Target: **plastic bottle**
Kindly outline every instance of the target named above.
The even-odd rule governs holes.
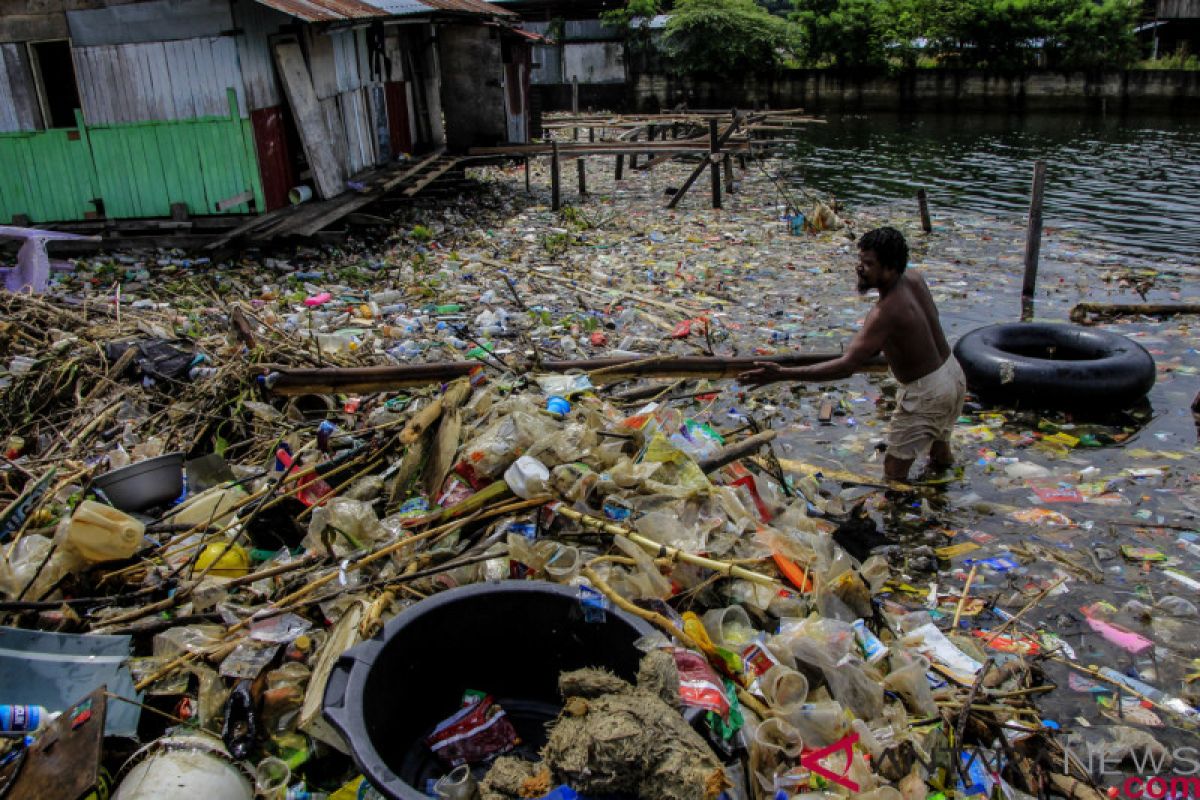
[[[213,378],[217,376],[219,372],[218,368],[212,367],[196,366],[189,369],[189,378],[193,381],[201,381]]]
[[[21,736],[42,730],[50,724],[59,714],[48,711],[45,707],[38,705],[22,705],[2,704],[0,708],[0,735]]]
[[[232,521],[236,506],[247,498],[246,492],[239,486],[231,487],[214,487],[190,498],[186,503],[174,510],[166,520],[171,523],[192,526],[203,524],[212,527],[224,527]]]
[[[86,499],[77,508],[67,527],[66,539],[73,549],[89,561],[98,562],[128,559],[140,548],[144,535],[144,524],[112,507]]]

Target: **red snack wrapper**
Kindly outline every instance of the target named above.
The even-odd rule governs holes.
[[[685,706],[697,707],[713,711],[727,719],[730,708],[724,690],[722,681],[703,656],[688,650],[676,648],[673,653],[679,677],[680,699]]]
[[[511,751],[520,741],[514,728],[501,708],[490,695],[477,702],[461,709],[455,714],[439,724],[424,742],[443,762],[454,768],[459,765],[478,763]]]

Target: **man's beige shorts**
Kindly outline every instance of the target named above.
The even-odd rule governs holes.
[[[915,459],[923,453],[936,441],[949,441],[954,424],[962,409],[966,387],[965,377],[957,360],[952,354],[937,370],[909,384],[902,384],[897,396],[897,407],[892,417],[888,439],[887,455],[904,460]]]

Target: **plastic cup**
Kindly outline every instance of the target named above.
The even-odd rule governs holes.
[[[775,665],[767,671],[762,680],[762,690],[769,704],[774,708],[784,712],[806,702],[809,688],[806,677],[800,672],[782,665]]]
[[[286,800],[287,791],[291,776],[291,770],[285,762],[277,758],[269,757],[262,760],[255,769],[255,778],[257,797],[267,800]]]
[[[705,613],[702,619],[704,626],[710,637],[716,644],[739,649],[749,643],[754,637],[756,633],[749,615],[742,606],[731,606],[721,609],[715,609]]]
[[[434,786],[435,796],[441,800],[472,800],[477,797],[477,786],[468,766],[462,765],[457,767],[449,773],[438,780]]]
[[[568,582],[579,574],[581,559],[577,548],[570,546],[563,546],[558,548],[556,552],[546,564],[545,569],[547,575],[557,582],[564,583]]]

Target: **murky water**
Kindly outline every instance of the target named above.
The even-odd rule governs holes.
[[[828,117],[826,124],[807,127],[796,147],[795,159],[806,186],[854,203],[883,203],[913,198],[918,187],[925,187],[935,214],[968,211],[1019,217],[1028,211],[1034,160],[1046,160],[1045,225],[1079,232],[1129,255],[1180,259],[1194,264],[1200,247],[1200,124],[1189,118],[1093,116],[927,115],[912,119],[890,115]]]

